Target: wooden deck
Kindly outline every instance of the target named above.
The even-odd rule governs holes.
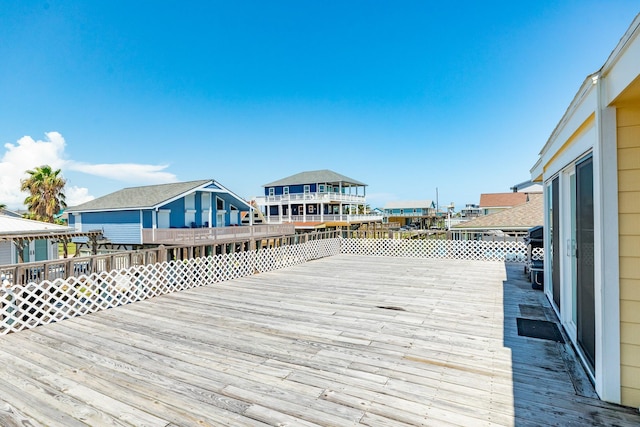
[[[594,392],[581,380],[571,348],[554,342],[517,336],[516,317],[553,318],[542,293],[531,290],[519,267],[493,262],[383,258],[341,255],[290,268],[160,297],[0,337],[0,426],[50,425],[58,426],[92,425],[197,426],[209,425],[350,426],[429,426],[640,425],[638,411],[607,404],[589,396]]]

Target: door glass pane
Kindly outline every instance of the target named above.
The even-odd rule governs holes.
[[[560,228],[559,213],[559,177],[556,177],[552,182],[552,196],[551,227],[551,253],[552,257],[551,262],[552,290],[554,302],[559,312],[561,310],[560,273],[560,250],[559,246],[560,242],[559,235]]]
[[[594,281],[594,231],[593,168],[592,159],[588,159],[576,166],[576,218],[577,268],[577,334],[578,342],[593,370],[595,363],[595,304]]]
[[[570,263],[571,275],[572,313],[572,320],[575,326],[577,322],[577,299],[576,254],[576,177],[574,172],[570,176],[570,202],[571,206],[570,221],[570,238],[568,246],[569,252],[571,259]]]

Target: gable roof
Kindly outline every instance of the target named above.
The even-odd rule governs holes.
[[[511,207],[519,205],[527,201],[527,193],[521,192],[508,192],[506,193],[485,193],[481,194],[479,206],[482,208],[497,207]]]
[[[543,197],[542,193],[531,193],[529,196],[529,201],[514,207],[498,212],[484,216],[453,226],[452,229],[495,230],[527,230],[535,226],[543,225],[544,222]]]
[[[340,183],[358,186],[366,186],[366,184],[330,170],[324,170],[308,171],[299,173],[267,184],[264,184],[263,187],[269,187],[319,183]]]
[[[15,235],[28,234],[57,233],[63,233],[73,231],[73,228],[60,225],[40,221],[36,221],[7,215],[0,215],[0,235]]]
[[[410,209],[425,208],[434,209],[435,207],[432,200],[412,200],[408,201],[392,201],[388,202],[384,205],[384,209],[399,209],[406,208]]]
[[[193,181],[125,188],[77,206],[72,207],[67,209],[67,212],[91,211],[114,210],[143,209],[150,209],[183,195],[211,184],[215,184],[219,186],[214,180],[198,180]]]

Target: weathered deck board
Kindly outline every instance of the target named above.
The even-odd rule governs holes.
[[[576,394],[563,357],[572,357],[572,350],[566,345],[518,336],[515,318],[523,315],[519,305],[541,307],[536,316],[553,316],[542,293],[530,290],[519,267],[487,262],[362,257],[341,255],[290,268],[169,295],[9,335],[0,338],[0,425],[141,425],[158,426],[219,425],[242,426],[278,425],[282,426],[347,425],[388,426],[427,425],[431,426],[640,425],[640,416],[633,411]]]

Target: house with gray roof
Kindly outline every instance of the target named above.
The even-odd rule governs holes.
[[[241,217],[251,211],[252,207],[244,200],[213,179],[126,188],[74,207],[68,208],[69,225],[80,231],[101,230],[105,239],[115,245],[142,245],[162,243],[170,243],[164,239],[160,242],[158,236],[169,236],[170,229],[208,229],[241,225]]]
[[[543,195],[540,193],[531,193],[526,195],[524,203],[467,221],[451,227],[451,231],[454,235],[465,239],[470,238],[474,239],[489,235],[510,235],[514,236],[523,234],[533,227],[543,225],[544,221],[543,212]]]
[[[255,202],[261,211],[265,221],[271,224],[294,223],[297,230],[308,230],[349,226],[382,221],[382,215],[366,214],[366,184],[360,181],[326,169],[298,173],[263,185],[264,189],[264,196],[255,198]]]

